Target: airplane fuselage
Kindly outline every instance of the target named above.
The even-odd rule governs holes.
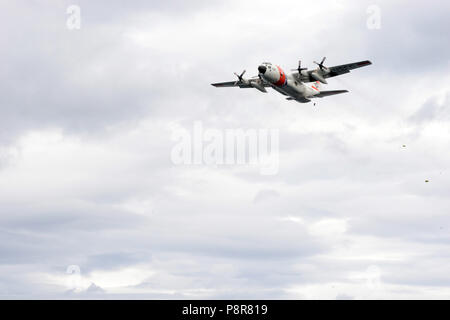
[[[292,74],[286,74],[281,67],[266,62],[262,64],[258,67],[259,75],[262,80],[267,83],[275,90],[287,96],[291,97],[296,100],[304,100],[304,102],[310,101],[308,98],[319,94],[320,92],[316,84],[311,85],[307,85],[303,83],[298,81],[294,78]]]

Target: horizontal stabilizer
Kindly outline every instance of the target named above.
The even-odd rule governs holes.
[[[296,101],[300,103],[306,103],[312,101],[306,98],[302,97],[297,98],[297,99],[292,97],[288,97],[288,98],[285,99],[288,100],[292,100]]]
[[[324,97],[339,94],[348,92],[348,90],[331,90],[329,91],[320,91],[320,93],[312,97]]]

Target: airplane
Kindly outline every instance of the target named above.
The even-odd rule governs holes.
[[[287,97],[286,100],[293,100],[302,103],[310,102],[312,98],[320,98],[348,92],[348,90],[337,90],[323,91],[320,87],[320,83],[326,84],[328,83],[326,79],[348,73],[354,69],[373,64],[368,60],[330,67],[325,67],[324,64],[326,57],[324,57],[320,63],[313,62],[319,66],[313,70],[308,70],[308,68],[302,68],[300,60],[297,68],[292,74],[286,74],[280,67],[269,62],[265,62],[258,66],[258,75],[249,79],[242,78],[247,70],[244,70],[240,75],[233,73],[237,76],[238,80],[234,81],[215,83],[210,85],[217,87],[227,87],[254,88],[264,93],[268,92],[265,88],[270,87]],[[315,82],[309,86],[310,82]]]

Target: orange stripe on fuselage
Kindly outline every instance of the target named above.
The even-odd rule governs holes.
[[[275,83],[275,85],[280,86],[284,85],[286,82],[286,76],[283,70],[278,66],[277,67],[279,71],[280,75],[280,76],[279,80]]]

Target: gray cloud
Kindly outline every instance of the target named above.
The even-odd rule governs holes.
[[[449,28],[444,9],[436,10],[438,3],[378,3],[382,11],[381,30],[366,29],[368,3],[351,4],[333,1],[327,4],[283,2],[277,6],[264,1],[257,5],[237,2],[227,6],[213,2],[99,2],[78,1],[82,11],[82,29],[73,32],[66,29],[66,2],[3,3],[1,9],[10,13],[1,20],[0,37],[2,68],[0,79],[0,292],[1,298],[272,298],[362,299],[367,298],[440,298],[448,296],[448,228],[448,97],[448,42],[441,31]],[[274,128],[280,131],[280,172],[274,176],[262,176],[254,169],[243,166],[175,166],[170,159],[174,126],[192,130],[194,121],[201,121],[205,129]],[[219,90],[208,85],[212,82],[233,79],[232,72],[247,69],[252,76],[260,60],[279,62],[284,69],[295,68],[300,57],[306,65],[326,54],[329,66],[369,58],[375,64],[330,81],[329,89],[346,88],[351,92],[344,96],[320,100],[317,106],[294,104],[273,93],[264,95],[252,90]],[[80,266],[81,288],[67,287],[69,265]],[[380,270],[379,287],[371,285],[372,270]]]
[[[422,105],[419,110],[417,110],[414,114],[410,116],[409,120],[414,123],[421,124],[432,121],[448,121],[450,114],[450,106],[449,95],[447,94],[442,104],[440,104],[436,101],[436,97],[431,98]]]

